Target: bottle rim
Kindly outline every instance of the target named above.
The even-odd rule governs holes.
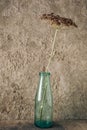
[[[39,72],[39,75],[41,75],[45,76],[50,75],[50,72]]]

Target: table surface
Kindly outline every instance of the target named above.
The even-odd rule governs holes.
[[[43,130],[87,130],[87,120],[63,120],[65,121],[54,122],[54,124],[52,128],[44,129]],[[39,128],[33,125],[35,124],[31,123],[27,122],[29,121],[25,121],[21,120],[23,121],[1,121],[0,124],[0,130],[42,130],[42,129]]]

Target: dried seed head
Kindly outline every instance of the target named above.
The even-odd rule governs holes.
[[[51,14],[43,14],[41,17],[41,19],[50,21],[52,25],[61,26],[59,25],[69,26],[67,27],[72,26],[77,27],[77,26],[71,19],[63,17],[61,17],[58,15],[54,15],[54,13],[49,13]]]

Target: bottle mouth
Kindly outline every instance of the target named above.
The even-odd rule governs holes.
[[[50,75],[50,72],[39,72],[39,75],[41,75],[45,76]]]

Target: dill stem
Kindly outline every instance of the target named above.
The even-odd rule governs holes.
[[[52,49],[48,63],[46,69],[46,73],[48,71],[50,63],[51,63],[51,60],[53,56],[53,54],[55,43],[56,38],[58,29],[56,29],[55,32],[52,44]]]
[[[48,61],[48,62],[46,69],[46,73],[48,71],[50,63],[51,63],[51,60],[53,56],[53,54],[55,43],[56,38],[58,29],[56,29],[55,32],[54,37],[52,43],[52,49],[49,60]],[[44,100],[45,100],[47,85],[44,89],[43,99],[42,100],[40,111],[40,121],[42,118],[43,110]]]

